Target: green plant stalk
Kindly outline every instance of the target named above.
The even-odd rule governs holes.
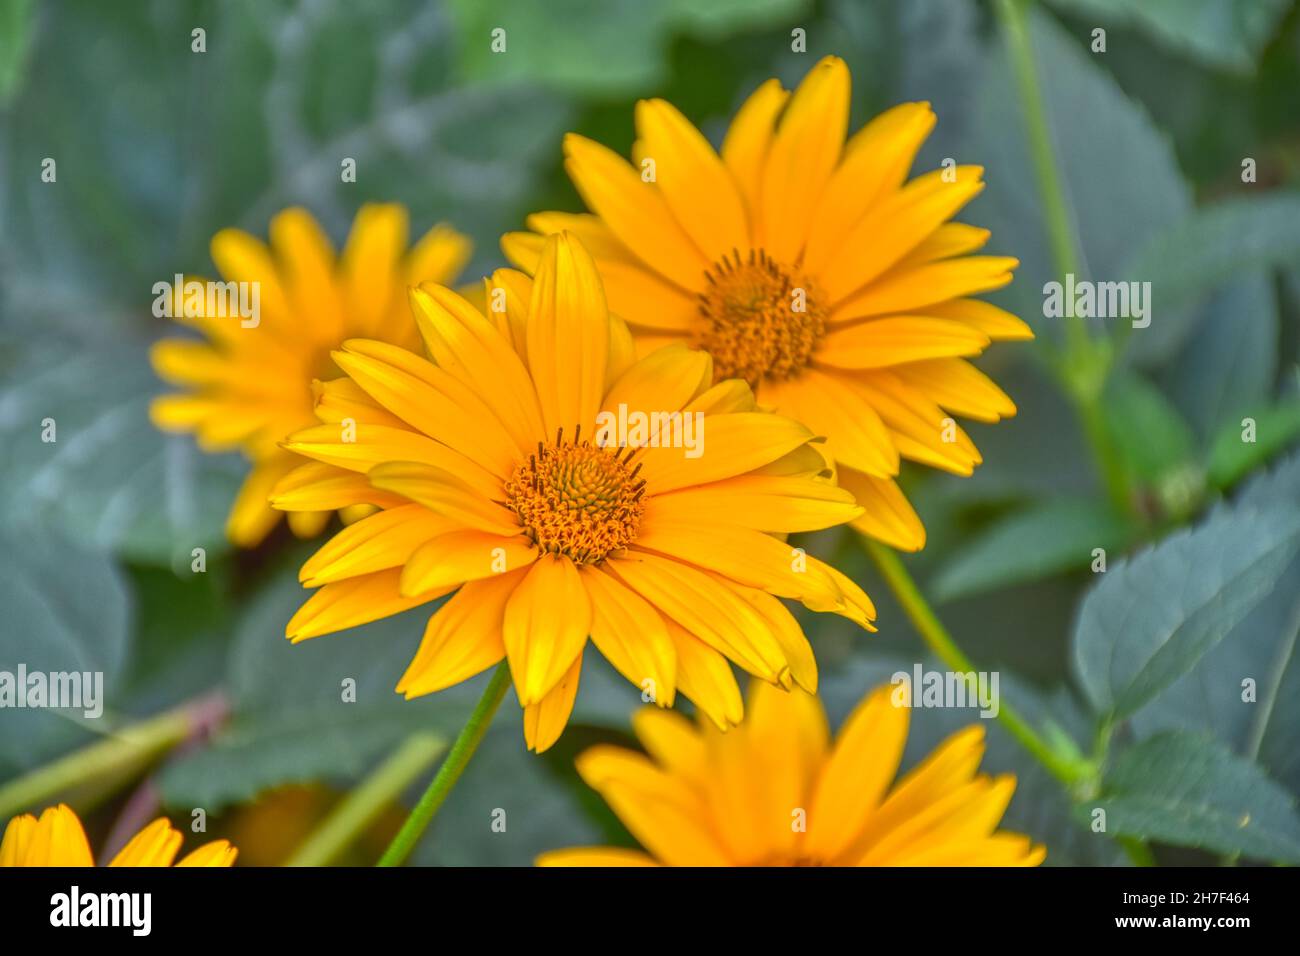
[[[923,595],[895,551],[873,540],[862,538],[868,553],[925,643],[947,667],[959,672],[975,672],[975,666],[956,644]],[[1089,778],[1093,768],[1089,762],[1068,759],[1048,744],[1018,712],[1004,702],[1000,702],[997,717],[1017,741],[1055,777],[1070,788]]]
[[[188,704],[121,729],[107,737],[26,774],[0,787],[0,822],[18,813],[38,808],[51,798],[105,777],[112,776],[125,779],[188,738],[194,725],[193,705]]]
[[[296,867],[329,865],[413,782],[429,769],[446,748],[445,741],[429,732],[417,732],[406,738],[391,755],[372,772],[363,783],[347,794],[312,833],[298,847],[285,862],[285,866]]]
[[[1031,160],[1033,165],[1054,265],[1060,277],[1079,273],[1080,257],[1049,130],[1046,108],[1038,78],[1025,16],[1026,0],[996,0],[995,9],[1007,39],[1010,58],[1020,92]],[[1080,419],[1108,495],[1121,514],[1134,515],[1135,509],[1125,468],[1104,423],[1100,399],[1113,361],[1109,343],[1095,341],[1089,334],[1082,318],[1072,315],[1067,319],[1065,352],[1055,370]]]
[[[404,862],[464,771],[482,739],[509,686],[510,674],[508,663],[503,661],[494,672],[481,698],[454,742],[448,755],[426,790],[377,864],[382,867],[398,866]]]

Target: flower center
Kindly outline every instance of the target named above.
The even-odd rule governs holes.
[[[751,250],[746,259],[737,251],[719,261],[706,274],[707,287],[699,296],[702,323],[698,326],[695,344],[713,354],[716,379],[741,378],[756,387],[762,378],[787,379],[804,370],[825,330],[825,315],[808,283],[780,266],[761,250]]]
[[[506,504],[516,513],[525,532],[542,551],[566,555],[579,564],[595,564],[634,541],[644,509],[644,480],[637,477],[641,467],[629,464],[637,449],[625,448],[606,449],[576,438],[566,443],[560,430],[554,443],[538,443],[537,452],[517,467],[505,486]]]

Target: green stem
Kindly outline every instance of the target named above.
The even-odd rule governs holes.
[[[416,779],[426,772],[446,747],[443,739],[426,732],[418,732],[408,737],[363,783],[345,796],[318,827],[303,842],[283,864],[292,867],[329,865]]]
[[[113,732],[109,736],[28,773],[0,787],[0,822],[18,813],[38,808],[51,798],[81,789],[107,778],[119,781],[128,779],[159,756],[184,741],[197,729],[220,721],[225,712],[224,700],[216,695],[209,695],[164,713]]]
[[[973,672],[977,669],[956,644],[923,595],[898,556],[893,550],[875,541],[862,538],[868,553],[925,643],[946,666],[957,672]],[[997,717],[1016,740],[1056,778],[1071,787],[1087,777],[1091,769],[1090,765],[1070,760],[1058,753],[1011,707],[1000,701]]]
[[[1155,857],[1150,848],[1140,839],[1135,837],[1122,836],[1117,838],[1117,842],[1135,865],[1142,867],[1151,867],[1156,865]]]
[[[1038,77],[1025,12],[1026,0],[998,0],[994,7],[1006,37],[1010,58],[1020,92],[1031,161],[1033,165],[1055,269],[1061,279],[1070,273],[1079,276],[1081,259],[1049,128],[1047,112]],[[1056,371],[1081,421],[1108,496],[1122,514],[1134,515],[1135,509],[1125,468],[1103,420],[1101,396],[1112,364],[1113,351],[1108,341],[1092,339],[1082,318],[1071,314],[1067,319],[1065,352]]]
[[[493,674],[482,696],[453,744],[448,756],[413,810],[377,864],[384,867],[396,866],[403,863],[462,774],[476,750],[505,694],[510,682],[509,664],[503,661]]]

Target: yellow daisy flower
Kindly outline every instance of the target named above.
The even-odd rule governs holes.
[[[746,723],[723,735],[702,721],[696,727],[679,714],[645,709],[634,717],[634,730],[650,756],[609,745],[593,747],[580,755],[576,765],[583,779],[601,795],[646,851],[607,847],[565,849],[542,854],[537,863],[550,866],[1036,866],[1047,852],[1024,835],[996,830],[1015,788],[1014,776],[990,777],[976,773],[985,748],[983,726],[970,726],[949,737],[921,763],[894,783],[907,737],[910,708],[894,698],[904,690],[888,684],[869,694],[846,720],[833,744],[820,700],[804,692],[774,693],[760,682],[751,682]]]
[[[253,465],[232,507],[225,530],[232,543],[248,548],[260,543],[280,518],[267,504],[268,492],[298,461],[277,445],[289,433],[315,423],[313,380],[338,375],[329,356],[346,338],[365,337],[416,348],[419,340],[406,303],[406,288],[422,281],[450,282],[467,262],[471,249],[468,239],[443,224],[434,227],[409,251],[407,211],[400,205],[372,204],[361,207],[342,255],[337,257],[326,234],[307,211],[295,207],[279,213],[270,223],[270,246],[237,228],[220,231],[211,242],[212,259],[227,282],[256,284],[259,315],[255,319],[209,314],[206,297],[193,299],[187,316],[184,291],[173,290],[175,320],[199,329],[208,341],[169,339],[156,343],[150,357],[160,377],[189,391],[158,397],[151,406],[152,421],[165,431],[194,433],[204,451],[242,450]],[[313,537],[325,527],[330,511],[291,514],[290,528],[301,537]]]
[[[721,728],[742,720],[743,703],[728,660],[767,682],[816,689],[816,667],[810,645],[780,597],[839,613],[868,628],[875,611],[866,595],[844,575],[781,540],[785,533],[830,527],[859,515],[851,495],[829,483],[805,426],[756,408],[750,387],[737,379],[714,384],[710,356],[678,344],[634,361],[631,337],[622,321],[609,315],[595,264],[579,242],[562,233],[547,240],[534,279],[503,269],[489,279],[487,316],[451,290],[430,283],[412,291],[411,302],[431,361],[391,344],[351,339],[333,358],[349,378],[322,387],[321,425],[294,434],[285,447],[316,460],[281,481],[272,502],[286,511],[367,503],[384,509],[343,529],[303,566],[300,578],[318,591],[289,622],[286,633],[294,642],[364,623],[455,593],[429,620],[422,644],[396,689],[409,698],[445,689],[508,658],[530,748],[541,751],[555,742],[571,713],[587,637],[617,670],[667,708],[679,689]],[[658,423],[639,436],[611,431],[618,416]],[[699,447],[676,447],[689,427]]]
[[[680,340],[711,351],[719,377],[740,376],[754,386],[759,403],[803,422],[828,440],[825,449],[838,465],[839,480],[865,508],[855,527],[893,546],[913,551],[924,546],[925,529],[895,482],[901,457],[968,477],[982,458],[950,413],[990,423],[1015,413],[1014,403],[968,360],[996,339],[1032,339],[1030,328],[1017,317],[970,296],[1005,286],[1018,262],[1013,258],[969,255],[985,244],[989,231],[948,221],[983,188],[981,167],[958,164],[905,181],[916,153],[936,121],[928,103],[906,103],[881,114],[846,142],[851,78],[843,60],[829,56],[813,68],[791,96],[775,78],[761,85],[736,114],[719,153],[679,111],[661,99],[637,104],[634,166],[600,144],[572,133],[564,141],[566,169],[592,214],[546,212],[528,218],[529,233],[508,234],[501,244],[511,262],[530,273],[538,263],[543,235],[565,228],[582,238],[599,264],[612,310],[628,322],[641,350]]]
[[[10,819],[0,845],[0,867],[73,867],[94,866],[94,859],[83,827],[75,812],[64,804],[44,809],[39,819],[28,813]],[[181,832],[173,828],[165,818],[159,818],[137,833],[107,865],[117,867],[170,867],[184,840]],[[196,849],[174,864],[179,867],[229,867],[234,864],[238,851],[225,840],[216,840]]]

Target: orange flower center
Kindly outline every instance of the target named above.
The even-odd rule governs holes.
[[[806,367],[824,332],[826,316],[807,280],[775,263],[763,250],[751,250],[746,259],[737,251],[719,261],[706,274],[707,287],[698,297],[703,320],[697,328],[694,344],[709,351],[714,358],[715,379],[741,378],[756,387],[763,378],[782,380],[794,377]]]
[[[635,449],[599,447],[586,440],[565,443],[561,429],[554,443],[539,443],[536,453],[517,467],[505,486],[507,506],[515,512],[526,533],[542,551],[566,555],[579,564],[597,564],[613,552],[624,548],[634,541],[644,509],[644,479],[637,478],[641,465],[630,466]]]

